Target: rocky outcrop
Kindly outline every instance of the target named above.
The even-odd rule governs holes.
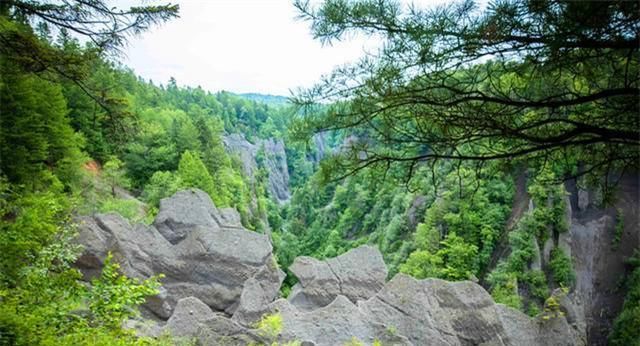
[[[566,318],[559,315],[552,318],[535,320],[518,311],[493,302],[490,295],[480,286],[472,282],[449,282],[437,279],[417,280],[399,273],[373,297],[355,304],[344,296],[339,296],[327,306],[310,311],[301,311],[286,300],[278,300],[271,305],[271,311],[280,313],[284,322],[281,337],[283,341],[289,340],[312,341],[314,345],[341,345],[354,339],[369,345],[378,339],[382,344],[401,345],[580,345],[581,341],[576,341],[574,329],[568,324]]]
[[[495,303],[482,287],[472,282],[449,282],[437,279],[416,280],[401,273],[385,284],[387,270],[379,251],[374,247],[362,246],[335,258],[320,261],[307,257],[298,257],[290,268],[300,281],[288,299],[276,299],[285,274],[278,269],[267,236],[240,228],[233,212],[218,210],[204,192],[188,189],[162,201],[159,214],[152,226],[132,225],[117,215],[111,214],[93,216],[81,220],[79,241],[86,247],[76,266],[88,277],[97,275],[108,252],[112,252],[126,275],[142,278],[164,273],[162,293],[149,300],[145,306],[156,316],[155,321],[129,321],[126,325],[143,335],[157,336],[167,332],[176,337],[196,338],[201,345],[230,345],[267,344],[297,340],[303,345],[339,345],[356,340],[370,345],[376,340],[386,345],[584,345],[580,327],[584,325],[580,306],[573,306],[571,300],[558,298],[564,313],[545,318],[533,319],[517,311]],[[256,329],[256,322],[265,314],[280,314],[283,324],[278,336]]]
[[[565,309],[565,301],[559,301],[569,318],[559,313],[543,318],[533,319],[518,311],[493,302],[489,294],[480,286],[472,282],[449,282],[438,279],[417,280],[399,273],[374,296],[355,304],[344,296],[338,295],[329,305],[309,311],[302,311],[283,298],[268,305],[267,312],[281,315],[282,328],[276,338],[281,342],[299,341],[302,345],[326,346],[341,345],[355,341],[369,345],[377,341],[384,345],[523,345],[527,346],[558,345],[584,345],[584,339],[568,320],[576,311]],[[259,330],[253,329],[254,325],[246,325],[214,312],[205,304],[192,296],[179,301],[172,316],[164,326],[152,329],[156,335],[169,331],[174,336],[196,338],[201,345],[247,345],[253,343],[271,344],[274,340]]]
[[[585,189],[577,180],[570,180],[565,185],[569,195],[566,206],[569,230],[558,239],[558,245],[567,254],[571,256],[576,276],[575,286],[570,296],[572,300],[578,303],[578,310],[574,313],[581,318],[576,318],[577,324],[586,324],[588,343],[592,345],[606,345],[608,334],[615,318],[621,310],[625,292],[619,288],[619,279],[625,275],[625,260],[633,255],[634,251],[640,248],[640,180],[637,172],[614,178],[617,182],[613,204],[602,206],[603,193],[597,189]]]
[[[289,269],[300,281],[293,287],[289,299],[292,304],[303,310],[309,310],[328,305],[340,294],[355,303],[359,300],[365,300],[376,294],[383,287],[387,274],[387,270],[381,254],[377,249],[370,246],[361,246],[337,257],[322,261],[309,257],[297,257]]]
[[[112,252],[126,275],[139,278],[145,278],[161,273],[165,275],[161,294],[149,300],[146,307],[158,317],[165,319],[169,317],[179,299],[191,296],[196,297],[215,310],[233,313],[240,304],[245,283],[252,278],[260,281],[262,286],[271,288],[263,291],[264,299],[271,301],[276,297],[284,274],[278,269],[272,254],[272,247],[267,236],[243,229],[229,213],[222,213],[215,207],[207,194],[199,190],[180,191],[170,198],[161,201],[160,210],[153,226],[131,225],[117,214],[101,214],[81,219],[79,241],[85,248],[76,265],[88,278],[98,275],[107,252]]]
[[[199,345],[247,345],[253,343],[255,344],[261,341],[260,337],[248,329],[222,315],[214,313],[208,306],[198,299],[194,297],[189,297],[179,300],[173,314],[161,331],[170,333],[173,337],[196,338]]]
[[[286,153],[284,143],[281,139],[257,139],[255,144],[249,142],[240,134],[232,134],[224,137],[224,142],[225,146],[229,152],[237,154],[241,160],[244,173],[253,181],[255,177],[255,173],[259,167],[257,161],[260,160],[268,174],[268,189],[271,196],[281,203],[289,200],[291,196],[289,188],[289,178]]]

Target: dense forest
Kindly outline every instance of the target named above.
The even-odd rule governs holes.
[[[310,21],[313,37],[328,43],[357,31],[378,37],[386,43],[376,59],[367,58],[349,68],[340,68],[313,87],[288,98],[268,95],[208,91],[198,87],[179,87],[175,79],[157,85],[117,62],[117,51],[131,32],[140,32],[177,16],[178,6],[148,6],[116,11],[101,1],[9,1],[0,4],[0,345],[161,345],[178,343],[169,335],[158,338],[139,337],[121,326],[147,298],[160,292],[162,274],[141,281],[120,274],[116,261],[107,260],[101,276],[86,284],[73,264],[82,250],[74,241],[77,215],[117,212],[133,223],[151,223],[162,200],[185,188],[205,190],[216,206],[236,208],[245,228],[270,236],[279,267],[286,271],[298,255],[329,259],[364,244],[376,245],[389,268],[389,278],[401,272],[419,279],[472,280],[487,288],[494,300],[534,316],[547,312],[554,289],[572,290],[577,280],[571,257],[557,242],[567,230],[567,180],[597,192],[602,207],[613,204],[622,175],[637,174],[640,157],[640,120],[638,108],[640,9],[638,2],[495,1],[483,13],[469,0],[429,10],[403,10],[395,2],[327,0],[316,6],[295,2],[302,19]],[[263,145],[256,155],[257,169],[248,174],[241,156],[229,149],[226,140],[233,133],[258,146],[270,139],[284,143],[291,198],[283,202],[271,193],[266,156],[274,155]],[[624,306],[608,336],[611,345],[637,345],[640,335],[640,252],[628,259],[628,274],[618,282],[626,294]],[[536,265],[536,256],[551,238],[550,262]],[[286,298],[297,279],[288,271],[280,294]],[[524,206],[518,216],[514,209],[526,194],[534,207]],[[622,232],[624,220],[619,216],[615,232]]]

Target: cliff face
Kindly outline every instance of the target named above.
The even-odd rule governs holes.
[[[566,184],[570,195],[567,208],[571,211],[570,235],[566,241],[570,250],[576,275],[575,296],[584,308],[589,343],[595,345],[604,345],[614,319],[620,313],[626,292],[618,287],[625,274],[625,260],[631,256],[635,250],[640,249],[640,192],[638,175],[627,175],[620,180],[614,200],[614,204],[605,208],[598,205],[598,197],[596,191],[579,189],[573,181]]]
[[[531,268],[549,272],[550,252],[557,246],[570,256],[576,276],[575,284],[571,288],[567,298],[573,302],[574,308],[567,317],[570,322],[577,327],[584,330],[589,345],[605,345],[614,320],[620,312],[626,292],[620,288],[621,281],[626,275],[625,261],[640,247],[640,199],[639,178],[637,174],[623,176],[620,180],[615,193],[613,204],[605,207],[600,204],[601,195],[597,190],[580,188],[575,180],[565,182],[567,195],[564,202],[566,212],[564,221],[568,226],[568,231],[551,237],[543,244],[536,243],[536,253]],[[516,176],[516,189],[511,216],[506,227],[511,228],[528,212],[536,209],[526,190],[527,178],[524,173]],[[509,249],[504,240],[494,253],[491,263],[494,267],[499,260],[508,257]],[[551,289],[556,288],[550,283]]]
[[[161,273],[165,274],[162,293],[144,304],[154,322],[147,321],[136,327],[134,322],[129,323],[141,333],[155,336],[167,330],[177,336],[197,337],[203,345],[244,345],[254,342],[270,343],[274,340],[253,328],[264,313],[280,314],[284,326],[277,337],[278,341],[300,340],[306,345],[338,345],[357,339],[367,344],[378,340],[384,344],[399,345],[583,345],[584,335],[561,313],[534,320],[517,311],[495,303],[482,287],[470,281],[452,283],[437,279],[416,280],[404,275],[396,275],[390,282],[384,282],[387,270],[377,248],[365,246],[354,249],[336,258],[320,261],[302,257],[295,260],[291,270],[301,279],[288,301],[277,297],[283,274],[275,263],[269,238],[242,228],[234,210],[216,208],[204,191],[187,190],[163,200],[153,226],[131,225],[115,214],[93,216],[81,219],[79,242],[86,248],[77,265],[87,278],[97,274],[108,252],[112,252],[128,276],[142,278]],[[569,300],[559,299],[564,311],[575,311]]]
[[[244,173],[254,182],[256,173],[260,163],[266,170],[268,175],[268,190],[271,196],[281,203],[288,201],[291,196],[289,188],[289,178],[285,148],[282,139],[258,139],[254,145],[246,140],[242,134],[232,134],[224,137],[223,141],[228,152],[238,155],[242,163]]]

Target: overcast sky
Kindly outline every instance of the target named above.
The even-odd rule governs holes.
[[[362,55],[363,49],[373,50],[377,43],[370,39],[359,38],[324,47],[310,36],[309,23],[295,19],[297,14],[291,0],[180,0],[180,17],[160,27],[155,27],[141,36],[130,40],[123,62],[145,79],[164,84],[173,76],[179,85],[200,86],[209,91],[255,92],[288,96],[290,89],[312,85],[322,75],[331,72],[334,66],[354,61]],[[414,2],[423,8],[447,0],[420,0]]]

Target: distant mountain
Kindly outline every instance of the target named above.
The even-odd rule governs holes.
[[[283,96],[275,95],[264,94],[254,93],[242,93],[237,95],[243,98],[263,103],[270,105],[283,105],[289,102],[287,97]]]

